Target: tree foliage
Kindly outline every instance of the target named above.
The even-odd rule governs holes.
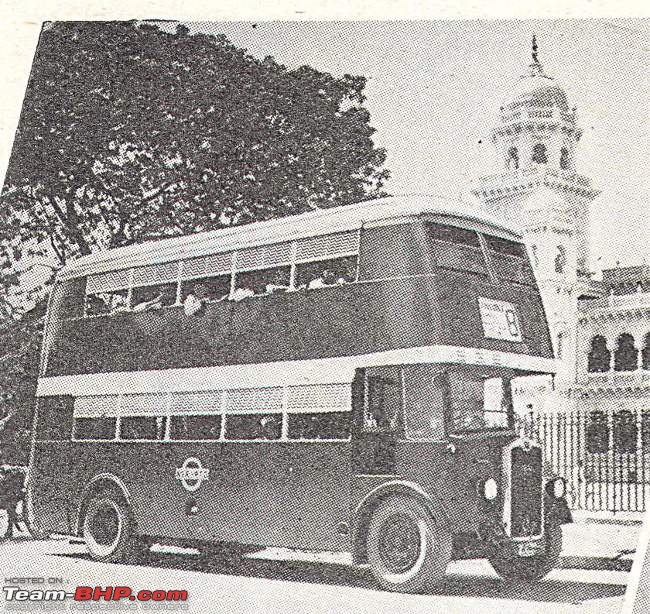
[[[338,78],[306,66],[290,70],[269,57],[259,60],[230,43],[225,37],[191,32],[181,25],[172,32],[141,22],[60,22],[45,26],[36,52],[0,203],[0,310],[0,337],[0,384],[14,411],[26,390],[32,395],[36,373],[23,360],[37,362],[39,326],[30,321],[16,323],[5,298],[22,280],[17,271],[23,261],[46,263],[53,271],[72,259],[99,249],[277,217],[378,196],[389,173],[383,169],[385,150],[374,147],[368,111],[364,107],[365,78],[348,75]]]
[[[155,26],[125,22],[54,23],[42,33],[24,102],[0,210],[3,241],[12,245],[10,257],[24,257],[25,245],[31,245],[30,256],[46,249],[60,263],[91,251],[159,237],[182,234],[297,213],[314,208],[365,199],[379,193],[386,178],[384,150],[374,147],[368,111],[363,107],[365,78],[346,75],[340,79],[306,66],[291,71],[269,57],[259,60],[232,45],[225,37],[191,33],[181,25],[172,34]]]

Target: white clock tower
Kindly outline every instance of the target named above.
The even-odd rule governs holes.
[[[579,297],[600,295],[598,285],[592,282],[589,273],[589,229],[590,205],[599,192],[592,185],[590,180],[577,172],[577,150],[582,131],[577,123],[576,108],[570,108],[566,93],[551,76],[546,75],[539,60],[536,40],[533,36],[532,62],[501,105],[497,123],[492,132],[492,139],[503,168],[501,173],[481,178],[471,191],[485,210],[516,225],[521,229],[530,252],[545,306],[557,358],[562,362],[555,385],[562,393],[572,382],[575,366],[577,307]]]

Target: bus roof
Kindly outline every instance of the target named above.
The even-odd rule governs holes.
[[[306,213],[233,227],[158,240],[96,252],[73,261],[58,272],[58,280],[64,280],[101,272],[172,261],[210,254],[322,235],[359,229],[365,226],[403,223],[424,215],[431,215],[449,223],[463,225],[469,222],[488,232],[494,232],[506,238],[521,240],[520,232],[466,202],[428,195],[393,196],[330,208],[320,209]]]

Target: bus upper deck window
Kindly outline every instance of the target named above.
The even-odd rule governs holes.
[[[427,223],[426,225],[435,260],[438,267],[479,274],[487,277],[487,270],[478,235],[475,231],[448,225],[433,223]]]
[[[534,283],[535,279],[524,245],[514,241],[490,235],[485,235],[485,238],[491,263],[497,277],[502,280],[513,281],[517,283],[528,284]]]

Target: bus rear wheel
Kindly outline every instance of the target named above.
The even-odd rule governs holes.
[[[532,557],[521,557],[510,551],[498,553],[489,557],[489,562],[500,577],[507,581],[532,583],[540,580],[553,570],[558,565],[562,549],[562,527],[558,522],[550,521],[545,525],[544,549],[541,553]]]
[[[146,548],[146,543],[135,535],[135,524],[131,511],[122,498],[116,497],[109,493],[104,493],[92,498],[86,507],[83,523],[83,536],[88,548],[90,556],[95,560],[107,562],[133,561],[140,557]]]
[[[371,519],[368,533],[367,544],[368,559],[373,575],[381,587],[390,591],[414,593],[431,589],[444,577],[452,552],[452,540],[450,532],[443,524],[432,517],[429,511],[422,503],[408,496],[395,496],[387,499],[378,506]]]

